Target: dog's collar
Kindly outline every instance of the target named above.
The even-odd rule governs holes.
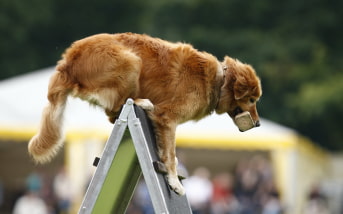
[[[215,109],[217,109],[218,106],[220,101],[222,86],[224,85],[225,81],[226,71],[227,73],[228,67],[226,65],[222,65],[221,68],[221,74],[216,78],[220,77],[219,78],[217,81],[221,82],[218,85],[217,91],[218,89],[217,100],[215,105]]]

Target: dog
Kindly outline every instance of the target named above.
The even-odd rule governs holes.
[[[167,180],[171,189],[181,196],[186,193],[178,178],[176,169],[177,161],[175,150],[175,131],[178,124],[191,120],[198,120],[214,112],[219,114],[226,113],[233,119],[237,115],[248,110],[256,127],[260,125],[256,104],[262,94],[260,79],[252,67],[235,59],[225,56],[223,62],[219,62],[216,57],[208,53],[198,51],[189,44],[181,43],[174,43],[145,35],[130,33],[121,33],[119,34],[98,34],[76,41],[65,52],[56,67],[56,71],[50,79],[47,95],[49,102],[43,111],[39,132],[29,141],[28,148],[30,154],[37,163],[44,163],[50,161],[56,154],[63,144],[61,131],[63,114],[68,96],[78,97],[103,108],[110,121],[113,123],[120,113],[121,107],[128,98],[132,98],[135,104],[145,109],[152,122],[155,131],[159,156],[167,169]]]

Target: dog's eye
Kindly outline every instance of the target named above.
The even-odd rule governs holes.
[[[255,103],[255,99],[251,98],[250,97],[250,102],[253,103]]]

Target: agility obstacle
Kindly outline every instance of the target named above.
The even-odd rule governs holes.
[[[166,171],[163,163],[159,162],[154,132],[149,119],[143,109],[135,105],[132,99],[128,99],[123,106],[119,117],[115,122],[114,127],[103,151],[101,158],[96,158],[94,165],[98,167],[95,172],[79,210],[79,214],[120,214],[125,213],[134,192],[136,186],[139,181],[142,173],[143,174],[153,205],[156,214],[191,214],[192,212],[188,201],[186,195],[180,196],[169,188],[166,178]],[[122,141],[127,126],[133,141]]]

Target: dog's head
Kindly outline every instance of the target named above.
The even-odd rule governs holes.
[[[260,80],[256,74],[254,69],[249,65],[240,62],[240,61],[226,56],[224,60],[223,65],[225,76],[224,83],[221,89],[221,94],[218,105],[216,109],[216,113],[222,113],[227,112],[234,121],[237,115],[243,112],[248,111],[250,114],[253,121],[253,124],[255,127],[260,126],[259,117],[256,107],[256,104],[262,94],[262,92]]]

